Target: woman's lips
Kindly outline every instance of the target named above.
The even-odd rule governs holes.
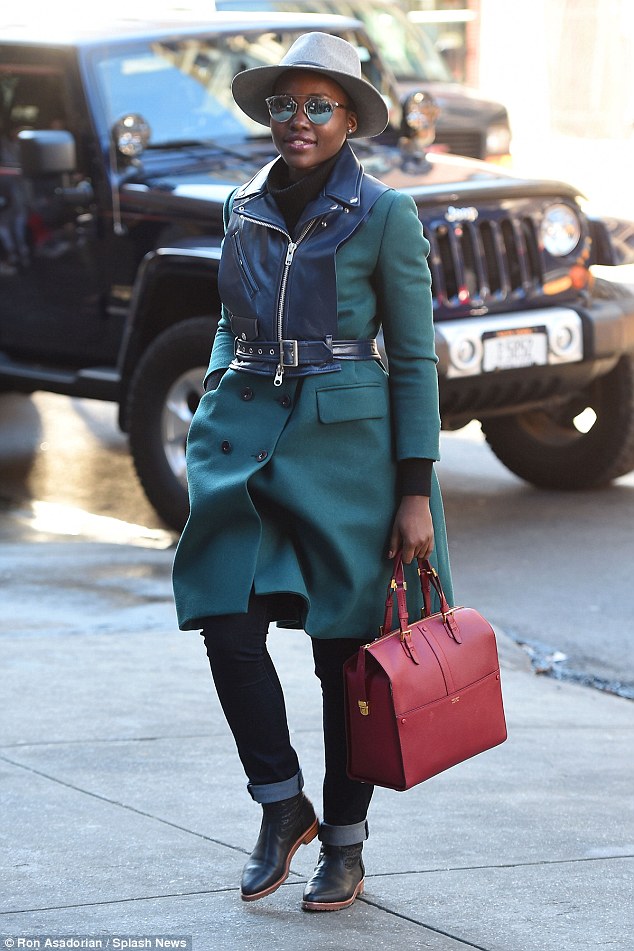
[[[292,151],[302,152],[316,145],[315,141],[299,137],[285,139],[285,144],[286,148]]]

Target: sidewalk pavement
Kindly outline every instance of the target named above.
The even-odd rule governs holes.
[[[239,900],[240,871],[259,829],[259,809],[246,794],[244,778],[213,689],[200,636],[177,632],[169,592],[170,552],[121,546],[47,542],[45,573],[33,580],[34,546],[11,545],[11,568],[4,560],[0,596],[3,712],[0,739],[3,838],[0,941],[42,936],[192,936],[194,951],[368,951],[374,949],[525,951],[630,951],[634,945],[633,911],[634,825],[632,814],[634,707],[627,700],[533,675],[523,652],[499,631],[509,741],[403,794],[378,789],[371,807],[365,895],[350,909],[333,914],[307,914],[299,910],[303,885],[317,859],[318,841],[298,851],[287,883],[270,897],[248,905]],[[322,762],[319,691],[305,634],[271,629],[271,648],[286,690],[290,722],[311,798],[319,805]]]

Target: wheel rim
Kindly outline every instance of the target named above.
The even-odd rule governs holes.
[[[167,393],[162,414],[161,427],[164,452],[170,468],[180,483],[186,488],[187,486],[185,453],[187,436],[193,415],[204,391],[202,383],[206,370],[203,366],[189,370],[175,379]]]
[[[565,447],[577,442],[587,436],[597,422],[597,414],[591,405],[582,406],[578,404],[573,408],[569,405],[564,406],[557,410],[549,412],[542,410],[538,410],[522,414],[519,418],[520,425],[528,435],[541,444],[556,447]]]

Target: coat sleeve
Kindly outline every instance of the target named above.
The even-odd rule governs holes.
[[[410,196],[396,191],[386,219],[374,276],[375,287],[389,364],[390,388],[396,460],[412,458],[439,459],[440,418],[431,289],[431,278],[427,260],[429,245],[423,234],[415,203]]]
[[[209,377],[212,372],[228,368],[234,357],[235,336],[231,330],[229,315],[225,306],[221,304],[221,314],[211,353],[210,361],[205,380]],[[227,228],[233,202],[235,190],[225,200],[223,211],[223,218],[225,234]]]

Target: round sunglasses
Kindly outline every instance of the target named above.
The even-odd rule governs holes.
[[[325,97],[313,96],[307,96],[304,101],[303,110],[309,121],[316,125],[324,125],[331,119],[336,108],[348,108],[348,106]],[[296,98],[290,95],[275,95],[265,99],[271,117],[274,121],[282,123],[289,121],[297,112],[299,105]]]

